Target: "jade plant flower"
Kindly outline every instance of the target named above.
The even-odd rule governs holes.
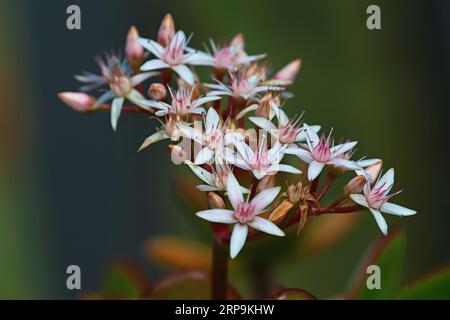
[[[193,73],[187,65],[208,65],[210,66],[214,64],[214,58],[203,52],[186,52],[187,46],[187,42],[186,37],[183,31],[178,31],[173,37],[167,47],[164,47],[157,42],[148,39],[142,38],[139,39],[139,43],[146,49],[152,53],[157,59],[153,59],[146,62],[141,66],[141,71],[147,71],[165,69],[170,69],[174,71],[185,81],[190,85],[194,84],[195,79]]]
[[[274,187],[263,191],[259,193],[251,200],[247,199],[245,200],[240,186],[236,179],[233,175],[229,175],[227,181],[227,195],[233,209],[213,209],[197,212],[196,215],[201,218],[215,223],[234,224],[230,242],[230,254],[231,258],[235,258],[243,247],[246,241],[249,227],[268,234],[281,237],[285,235],[281,229],[273,223],[266,219],[259,217],[259,215],[267,211],[267,207],[272,203],[279,193],[281,189],[280,187]]]
[[[156,72],[151,72],[141,73],[134,75],[126,59],[120,61],[119,56],[111,55],[107,55],[105,61],[98,57],[97,61],[101,69],[102,75],[97,75],[85,72],[81,75],[74,76],[75,78],[86,85],[79,88],[83,91],[88,91],[100,88],[105,85],[109,85],[110,90],[103,93],[96,101],[95,108],[111,100],[112,100],[111,115],[111,124],[114,131],[117,129],[117,123],[121,113],[125,100],[127,100],[141,108],[152,111],[140,102],[145,99],[141,93],[134,88],[151,77],[160,74]]]
[[[239,33],[227,44],[212,43],[212,52],[208,53],[190,47],[184,31],[176,31],[173,18],[169,13],[162,21],[156,41],[141,38],[133,26],[128,33],[125,49],[126,59],[122,60],[117,55],[107,55],[105,60],[98,59],[101,75],[86,73],[75,77],[84,84],[80,91],[101,90],[98,97],[91,93],[67,91],[57,96],[74,110],[88,114],[95,112],[110,112],[111,124],[115,131],[120,114],[132,113],[157,123],[157,129],[144,140],[138,151],[160,141],[167,141],[171,160],[185,172],[193,172],[199,183],[188,181],[184,172],[177,179],[176,188],[181,188],[187,201],[192,201],[192,219],[196,216],[213,223],[211,227],[212,250],[211,283],[212,299],[226,299],[228,250],[231,258],[236,258],[246,243],[268,235],[295,237],[290,228],[296,226],[298,235],[312,217],[327,214],[342,214],[358,212],[364,207],[370,210],[383,234],[387,235],[388,227],[382,213],[400,216],[413,216],[416,211],[388,202],[396,193],[390,194],[394,181],[394,169],[389,170],[380,178],[383,161],[378,158],[356,158],[356,140],[344,140],[335,145],[331,130],[330,135],[318,134],[322,126],[305,124],[302,109],[293,116],[287,114],[285,106],[294,96],[285,90],[294,82],[301,68],[301,59],[295,59],[273,75],[269,69],[270,63],[265,54],[250,56],[245,52],[243,35]],[[192,66],[203,65],[210,74],[204,79]],[[328,190],[342,190],[334,199]],[[143,82],[153,76],[159,77],[148,84]],[[292,157],[288,159],[287,155],[296,155],[301,161]],[[147,61],[149,52],[155,57]],[[147,72],[136,74],[138,70]]]
[[[188,87],[180,87],[175,93],[170,87],[169,90],[172,99],[171,104],[166,103],[162,101],[150,100],[146,100],[142,99],[140,103],[145,106],[154,108],[159,110],[155,114],[160,117],[169,114],[183,116],[190,114],[201,114],[205,113],[205,109],[201,106],[209,102],[210,102],[222,99],[218,96],[211,96],[201,97],[197,99],[193,99],[194,86],[190,91]]]
[[[416,211],[410,209],[399,205],[388,202],[390,198],[398,194],[400,192],[389,194],[394,183],[394,169],[390,169],[377,181],[373,187],[371,187],[370,182],[366,183],[362,194],[351,194],[350,196],[353,201],[362,206],[368,208],[374,217],[380,229],[385,236],[388,232],[388,226],[385,219],[381,213],[385,213],[400,216],[408,216],[415,215]]]
[[[362,168],[355,163],[355,162],[339,157],[340,155],[353,148],[358,142],[348,142],[334,146],[332,144],[331,131],[327,138],[323,135],[319,138],[316,132],[308,126],[304,125],[307,131],[307,149],[301,148],[289,148],[286,153],[297,155],[300,159],[308,164],[308,179],[311,181],[317,178],[326,165],[333,165],[346,168],[353,170],[359,170]]]

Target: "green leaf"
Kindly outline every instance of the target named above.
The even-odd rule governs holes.
[[[156,283],[150,295],[150,299],[163,300],[207,300],[211,298],[211,293],[210,278],[208,274],[200,272],[186,272],[184,273],[180,273],[169,276]],[[240,299],[239,295],[233,287],[229,287],[228,292],[228,299]]]
[[[302,289],[296,288],[289,288],[287,289],[282,289],[278,291],[269,298],[271,300],[317,300],[317,299],[314,295],[307,291]]]
[[[430,273],[422,277],[408,285],[397,295],[396,299],[417,300],[431,300],[446,299],[450,299],[450,266],[446,266]]]
[[[372,300],[377,299],[392,299],[396,294],[399,287],[399,283],[401,279],[406,248],[406,238],[404,232],[399,230],[394,229],[387,237],[381,236],[368,250],[360,265],[356,274],[353,278],[349,296],[352,299]],[[368,278],[377,271],[372,271],[368,273],[368,266],[375,265],[380,268],[381,289],[369,289],[367,285]]]
[[[111,298],[126,299],[135,299],[140,297],[149,287],[146,279],[140,269],[129,263],[121,262],[120,263],[116,263],[109,267],[104,277],[102,294]]]

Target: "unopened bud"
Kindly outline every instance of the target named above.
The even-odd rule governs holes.
[[[83,112],[92,111],[95,105],[96,101],[94,97],[84,93],[78,92],[63,92],[58,94],[59,99],[61,100],[70,107],[76,111],[81,112]]]
[[[244,49],[244,37],[242,33],[241,32],[237,34],[236,34],[234,38],[232,40],[230,44],[230,47],[234,47],[242,49]]]
[[[127,37],[125,52],[128,60],[131,65],[136,66],[142,63],[142,62],[144,58],[144,48],[140,45],[138,41],[139,37],[139,34],[135,26],[132,26],[129,31]]]
[[[163,84],[159,83],[152,83],[150,87],[148,93],[148,94],[152,99],[157,100],[162,100],[166,98],[167,94],[167,90],[165,86]]]
[[[158,34],[158,43],[159,43],[164,46],[168,46],[175,33],[175,27],[173,17],[169,14],[165,14],[167,15],[163,18]]]
[[[278,80],[289,81],[293,82],[295,79],[301,67],[301,60],[297,59],[288,64],[275,75],[274,79]]]
[[[379,161],[372,165],[365,168],[366,173],[370,176],[370,183],[373,184],[377,179],[381,171],[383,163],[384,162],[380,159]]]
[[[172,157],[175,157],[181,159],[185,159],[186,155],[186,153],[185,151],[181,146],[177,145],[172,145],[172,144],[168,146],[169,152],[170,152]]]
[[[267,175],[259,182],[256,189],[256,193],[258,193],[267,189],[271,188],[275,186],[275,175]]]
[[[224,209],[225,207],[225,203],[222,197],[216,193],[214,192],[209,192],[207,196],[207,200],[208,202],[209,208],[214,209]]]
[[[353,178],[344,186],[343,191],[344,195],[348,196],[349,195],[355,193],[361,193],[367,181],[365,177],[363,176],[357,176]]]

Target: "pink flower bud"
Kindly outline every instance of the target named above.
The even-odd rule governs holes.
[[[354,193],[361,193],[363,189],[366,182],[367,182],[365,177],[363,176],[357,176],[353,178],[344,186],[343,193],[347,196]]]
[[[157,100],[162,100],[166,98],[167,94],[167,90],[165,86],[163,84],[159,83],[152,83],[148,91],[148,94],[152,99]]]
[[[373,184],[377,179],[380,173],[382,168],[383,162],[384,161],[380,160],[378,162],[372,165],[365,168],[366,173],[370,176],[370,183]]]
[[[93,110],[93,108],[96,102],[95,98],[87,94],[78,92],[63,92],[58,94],[59,99],[76,111],[81,112],[85,112]]]
[[[207,200],[208,202],[209,208],[214,209],[224,209],[225,207],[225,203],[222,197],[216,193],[214,192],[209,192],[207,196]]]
[[[144,48],[138,43],[139,34],[135,26],[132,26],[129,31],[127,37],[126,45],[125,50],[126,55],[130,64],[140,63],[144,58]]]
[[[235,36],[232,40],[230,44],[230,47],[234,47],[242,49],[244,49],[245,44],[244,39],[244,37],[242,33],[239,33],[235,35]]]
[[[168,46],[175,33],[175,27],[173,17],[169,14],[165,14],[167,15],[163,18],[158,34],[158,41],[161,45],[166,46]]]
[[[298,59],[293,61],[287,65],[276,74],[274,78],[277,80],[290,81],[294,81],[300,69],[301,65],[301,61],[302,60]]]

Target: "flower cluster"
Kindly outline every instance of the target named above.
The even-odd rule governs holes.
[[[83,84],[79,92],[64,92],[59,95],[63,101],[77,111],[110,111],[112,128],[116,130],[120,114],[124,112],[140,113],[157,119],[161,126],[143,142],[139,150],[143,150],[156,142],[167,139],[178,144],[169,146],[173,157],[178,157],[203,183],[196,187],[206,194],[210,209],[197,212],[197,216],[213,223],[216,237],[229,246],[231,258],[236,257],[248,239],[253,239],[261,233],[283,237],[287,228],[297,223],[299,232],[308,218],[315,215],[352,212],[368,208],[383,233],[387,235],[387,224],[381,212],[399,216],[414,215],[415,211],[388,202],[395,193],[390,194],[394,181],[394,170],[390,169],[382,176],[382,161],[378,159],[353,159],[357,142],[344,140],[335,144],[332,133],[320,133],[321,125],[306,125],[300,112],[290,118],[283,106],[292,95],[287,90],[296,78],[301,66],[300,60],[295,60],[276,73],[271,73],[266,54],[249,55],[245,50],[244,37],[239,33],[231,41],[223,43],[210,42],[211,51],[202,51],[191,48],[184,31],[177,31],[172,17],[168,14],[163,20],[156,41],[141,37],[133,26],[127,37],[125,59],[120,59],[119,55],[107,55],[105,60],[97,59],[102,74],[84,73],[75,78]],[[335,178],[347,174],[351,175],[339,197],[326,204],[321,204]],[[204,66],[212,69],[212,77],[206,83],[202,82],[193,67]],[[155,77],[159,78],[144,90],[145,81]],[[95,90],[100,92],[98,99],[84,92]],[[320,178],[326,174],[325,182]]]

